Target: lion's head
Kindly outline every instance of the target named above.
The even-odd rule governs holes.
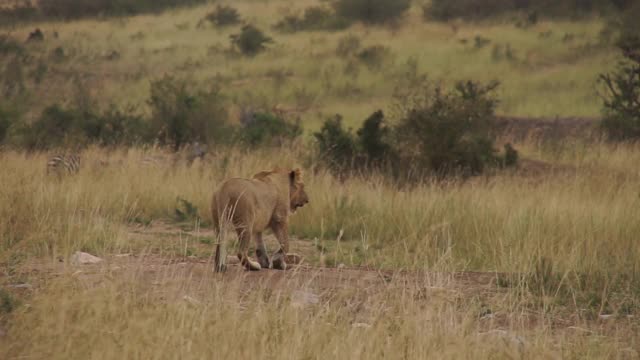
[[[304,189],[304,184],[302,180],[302,173],[300,169],[294,169],[289,172],[290,188],[290,208],[291,212],[295,212],[297,208],[302,207],[309,202],[308,196]]]

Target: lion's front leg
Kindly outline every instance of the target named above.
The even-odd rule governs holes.
[[[285,256],[289,250],[288,227],[288,223],[284,222],[285,223],[277,223],[272,226],[272,229],[281,246],[279,250],[276,252],[272,258],[272,267],[275,269],[286,270],[287,264],[286,266]]]
[[[261,270],[261,265],[257,262],[249,258],[248,254],[248,250],[251,240],[252,235],[251,231],[247,231],[243,230],[237,230],[238,235],[239,239],[239,248],[238,257],[242,265],[248,270],[255,270],[253,271]]]
[[[254,235],[256,243],[256,256],[262,268],[266,268],[266,269],[270,268],[271,263],[269,258],[265,244],[262,237],[262,233],[256,233]]]

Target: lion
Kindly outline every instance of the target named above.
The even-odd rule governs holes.
[[[232,226],[238,235],[239,243],[238,257],[242,265],[249,270],[259,270],[263,268],[271,268],[285,270],[287,266],[285,258],[289,250],[288,235],[289,216],[299,208],[310,202],[302,180],[302,173],[300,169],[288,170],[277,168],[271,171],[265,171],[255,174],[252,179],[234,178],[225,181],[213,196],[211,206],[212,216],[215,232],[220,234],[226,224]],[[267,229],[271,229],[280,243],[280,248],[270,261],[262,236],[262,232]],[[216,271],[224,271],[226,267],[225,262],[226,256],[220,254],[220,248],[224,249],[224,243],[219,243],[216,253],[215,266]],[[256,252],[257,262],[248,257],[248,249],[252,238],[256,243]]]

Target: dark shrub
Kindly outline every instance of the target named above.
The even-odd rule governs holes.
[[[186,81],[174,79],[168,75],[163,78],[152,82],[151,87],[151,95],[149,102],[152,111],[150,125],[154,137],[159,140],[161,144],[172,146],[176,151],[189,142],[198,141],[205,143],[222,143],[228,141],[231,130],[226,120],[227,116],[227,111],[224,99],[218,88],[214,87],[207,91],[196,92],[189,89]]]
[[[5,68],[0,77],[0,95],[3,95],[6,99],[23,94],[26,88],[25,84],[22,60],[20,56],[16,55],[6,64]]]
[[[0,55],[19,54],[23,52],[23,47],[15,39],[10,36],[6,35],[0,35]]]
[[[208,0],[39,0],[38,5],[42,17],[49,18],[71,19],[94,16],[111,16],[132,15],[151,12],[158,12],[173,7],[186,6],[204,3]]]
[[[19,132],[21,136],[21,144],[29,150],[42,150],[74,144],[81,144],[85,142],[80,123],[83,117],[81,113],[77,111],[65,109],[56,104],[45,108],[39,118],[30,125],[23,125]]]
[[[130,108],[123,111],[112,105],[101,116],[95,115],[87,114],[82,125],[84,133],[89,142],[104,146],[127,145],[131,145],[143,143],[149,140],[150,136],[147,122],[139,115],[135,114],[134,109]]]
[[[206,15],[205,19],[217,26],[225,26],[237,24],[240,22],[240,15],[236,9],[232,7],[224,5],[217,5],[216,9],[210,13]]]
[[[612,73],[600,75],[600,82],[603,86],[604,90],[603,98],[604,102],[604,118],[601,125],[611,140],[640,140],[640,35],[632,34],[624,34],[618,42],[618,46],[622,51],[625,60],[620,62],[616,71]]]
[[[44,41],[44,33],[38,28],[37,27],[34,31],[29,33],[27,40],[27,42],[40,42]]]
[[[540,1],[526,0],[432,0],[430,4],[422,6],[425,18],[445,21],[456,18],[469,19],[482,19],[499,16],[515,12],[523,13],[524,19],[520,21],[520,26],[525,27],[537,23],[540,17],[551,17],[570,18],[593,15],[595,13],[605,14],[615,11],[627,9],[632,5],[633,1],[621,0],[544,0]]]
[[[364,122],[362,126],[357,132],[358,143],[363,154],[362,155],[367,159],[367,163],[376,167],[380,166],[391,154],[392,150],[388,142],[389,130],[384,123],[384,115],[382,111],[378,110],[368,117]]]
[[[23,3],[15,4],[11,7],[7,6],[0,7],[0,24],[10,24],[25,21],[35,20],[38,15],[38,11],[36,7],[28,1]]]
[[[285,32],[307,31],[328,30],[341,30],[346,28],[350,25],[349,21],[336,15],[333,10],[322,6],[314,6],[307,8],[301,16],[291,15],[286,16],[276,24],[274,25],[274,29]]]
[[[302,134],[302,128],[298,122],[294,123],[287,122],[282,118],[270,113],[258,112],[253,114],[252,118],[244,124],[244,129],[242,135],[243,140],[253,146],[262,145],[280,145],[286,142],[294,139]]]
[[[5,315],[10,313],[18,307],[19,303],[13,295],[3,288],[0,288],[0,320]]]
[[[349,20],[356,21],[361,21],[370,24],[381,24],[391,22],[397,20],[404,15],[411,5],[411,0],[335,0],[334,7],[337,15]]]
[[[273,42],[271,38],[267,36],[260,30],[252,25],[245,25],[239,34],[230,35],[231,42],[240,52],[246,55],[253,56],[266,49],[266,44]]]
[[[478,49],[480,49],[491,43],[491,40],[487,38],[485,38],[479,35],[478,35],[474,37],[474,47]]]
[[[369,68],[374,70],[382,67],[386,61],[390,58],[391,52],[387,47],[380,45],[373,45],[363,49],[357,53],[357,58]]]
[[[6,138],[8,133],[9,129],[13,122],[12,119],[15,115],[10,112],[9,109],[6,109],[0,105],[0,144],[2,144]]]
[[[361,45],[361,41],[359,37],[354,35],[347,35],[339,39],[336,49],[336,54],[342,57],[346,57],[352,54],[354,54],[359,50]]]
[[[331,169],[340,173],[348,170],[358,152],[356,141],[350,129],[346,131],[342,125],[342,118],[339,114],[326,120],[323,125],[320,131],[314,134],[317,144],[321,161]]]
[[[490,95],[497,86],[498,82],[482,85],[469,81],[458,83],[453,91],[447,93],[439,86],[433,90],[425,89],[426,93],[407,105],[405,112],[396,129],[397,150],[404,161],[417,167],[418,172],[430,172],[440,176],[453,174],[472,175],[481,173],[487,164],[495,164],[497,160],[493,134],[494,111],[498,101]]]
[[[515,0],[432,0],[429,5],[424,5],[423,10],[425,18],[439,20],[449,20],[457,18],[472,19],[481,19],[507,12],[515,10]]]
[[[512,167],[517,165],[519,160],[519,154],[517,150],[510,144],[512,143],[508,143],[504,145],[504,149],[503,166],[506,167]]]

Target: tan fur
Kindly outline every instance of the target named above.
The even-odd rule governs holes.
[[[226,223],[235,229],[240,243],[238,257],[243,265],[248,269],[255,270],[271,267],[278,269],[286,269],[285,256],[288,252],[288,221],[291,213],[308,203],[308,197],[305,191],[300,169],[291,170],[275,169],[271,171],[263,171],[254,175],[252,179],[233,178],[225,181],[213,196],[211,207],[214,226],[218,233],[225,228]],[[271,229],[280,243],[281,248],[275,253],[272,263],[269,259],[262,237],[262,232],[267,229]],[[252,239],[256,241],[256,254],[258,262],[251,260],[247,254],[249,245]],[[216,259],[216,271],[224,270],[224,259]]]

